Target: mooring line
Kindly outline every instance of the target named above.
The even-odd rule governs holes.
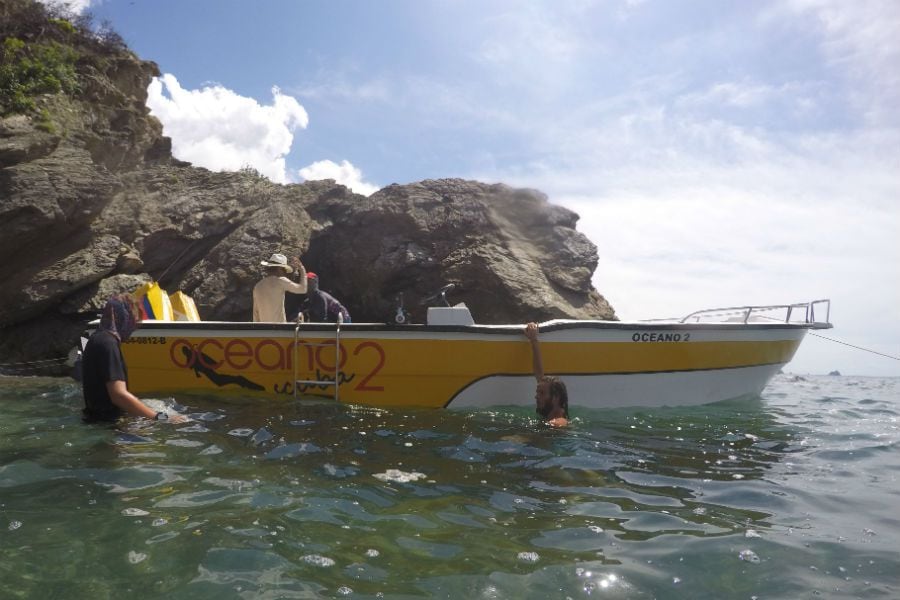
[[[31,365],[38,365],[48,363],[58,363],[67,361],[69,359],[66,357],[60,357],[56,358],[22,362],[14,363],[0,363],[0,368],[13,368],[26,366]]]
[[[60,357],[60,358],[14,363],[0,363],[0,375],[5,376],[12,376],[27,375],[31,373],[39,373],[44,372],[48,369],[61,366],[67,363],[68,357]]]
[[[867,352],[891,359],[900,361],[900,357],[893,356],[869,349],[851,344],[835,339],[818,334],[809,331],[809,335],[815,336],[825,340],[844,345],[849,347]],[[756,315],[759,317],[773,321],[787,322],[775,318],[764,315]]]
[[[810,335],[824,339],[833,342],[854,348],[860,350],[868,352],[891,359],[900,361],[900,357],[893,356],[876,351],[851,344],[811,332],[809,332]]]

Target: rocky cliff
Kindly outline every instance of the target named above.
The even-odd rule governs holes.
[[[214,173],[174,159],[161,125],[145,108],[147,85],[158,72],[156,65],[136,58],[119,40],[48,14],[44,7],[29,0],[0,0],[0,32],[4,40],[0,104],[0,223],[0,365],[66,356],[86,321],[94,317],[109,293],[132,290],[142,281],[154,279],[171,292],[180,288],[192,296],[205,320],[249,320],[252,286],[260,276],[259,261],[276,251],[300,256],[307,267],[320,275],[322,287],[344,301],[357,323],[392,320],[400,292],[416,323],[425,319],[421,300],[447,282],[458,284],[449,299],[468,303],[478,323],[518,322],[558,317],[615,319],[614,311],[590,283],[597,264],[597,247],[575,229],[578,216],[536,191],[455,179],[430,180],[404,185],[393,184],[366,198],[328,180],[278,186],[249,169],[238,173]],[[47,46],[67,60],[75,83],[45,90],[9,87],[20,61],[40,55]]]

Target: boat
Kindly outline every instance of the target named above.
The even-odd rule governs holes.
[[[351,404],[375,407],[463,408],[505,405],[534,405],[534,381],[530,346],[524,334],[525,324],[496,325],[476,324],[465,304],[429,307],[426,324],[405,324],[400,312],[396,323],[275,323],[147,320],[122,347],[128,367],[130,389],[138,395],[161,396],[183,393],[220,394],[262,399],[324,397]],[[681,318],[646,321],[552,320],[538,324],[545,373],[560,376],[567,386],[570,406],[595,408],[697,405],[759,394],[770,379],[791,360],[808,330],[830,328],[830,299],[791,304],[704,309]],[[824,320],[817,320],[816,311],[825,313]]]

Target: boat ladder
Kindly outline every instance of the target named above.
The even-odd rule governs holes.
[[[294,399],[298,399],[298,386],[334,386],[334,400],[339,402],[340,362],[340,331],[343,318],[339,315],[336,325],[334,341],[329,340],[321,341],[310,341],[300,340],[300,333],[303,322],[298,319],[295,326],[294,333],[293,356],[293,391]],[[335,350],[335,373],[334,380],[324,379],[298,379],[299,357],[298,349],[302,347],[312,350],[318,348],[329,347],[333,343]]]

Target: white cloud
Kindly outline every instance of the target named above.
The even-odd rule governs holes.
[[[786,12],[789,16],[798,14],[804,17],[812,16],[825,37],[822,49],[833,64],[844,69],[847,76],[858,89],[853,98],[859,110],[872,124],[889,122],[895,126],[900,122],[896,108],[900,90],[900,70],[896,69],[900,61],[900,4],[894,0],[869,0],[862,2],[847,2],[843,0],[791,0],[773,10],[773,18],[782,18]]]
[[[319,76],[314,82],[297,86],[291,90],[299,96],[309,99],[319,99],[329,101],[339,100],[354,102],[392,102],[392,91],[388,81],[379,79],[371,79],[367,81],[359,82],[352,81],[348,73],[332,70]]]
[[[44,4],[51,7],[62,8],[66,9],[76,14],[82,14],[92,4],[92,0],[39,0]]]
[[[791,82],[776,86],[762,82],[744,81],[729,81],[712,83],[707,89],[680,95],[675,104],[681,108],[693,108],[697,109],[723,107],[742,109],[750,109],[775,105],[790,107],[795,115],[808,112],[815,107],[815,95],[821,91],[812,83]]]
[[[275,182],[283,183],[288,182],[285,159],[291,148],[295,129],[308,126],[308,116],[304,108],[292,97],[284,94],[276,87],[272,88],[273,100],[271,105],[262,105],[254,99],[242,96],[220,85],[208,86],[198,90],[183,89],[174,75],[165,74],[160,78],[154,78],[149,87],[147,104],[153,114],[162,122],[165,135],[172,138],[173,154],[178,158],[212,170],[234,171],[246,166],[251,166]]]
[[[486,17],[480,24],[484,27],[484,38],[471,55],[475,62],[490,70],[495,82],[522,90],[533,96],[553,97],[562,91],[560,84],[572,78],[572,67],[585,49],[586,39],[593,43],[597,43],[595,39],[587,37],[573,26],[587,6],[576,3],[562,3],[546,6],[536,3],[514,3],[509,10]]]
[[[316,180],[331,179],[349,188],[356,193],[368,196],[378,190],[379,186],[363,181],[362,171],[345,159],[339,164],[329,160],[321,160],[313,163],[299,170],[299,174],[306,180]]]

